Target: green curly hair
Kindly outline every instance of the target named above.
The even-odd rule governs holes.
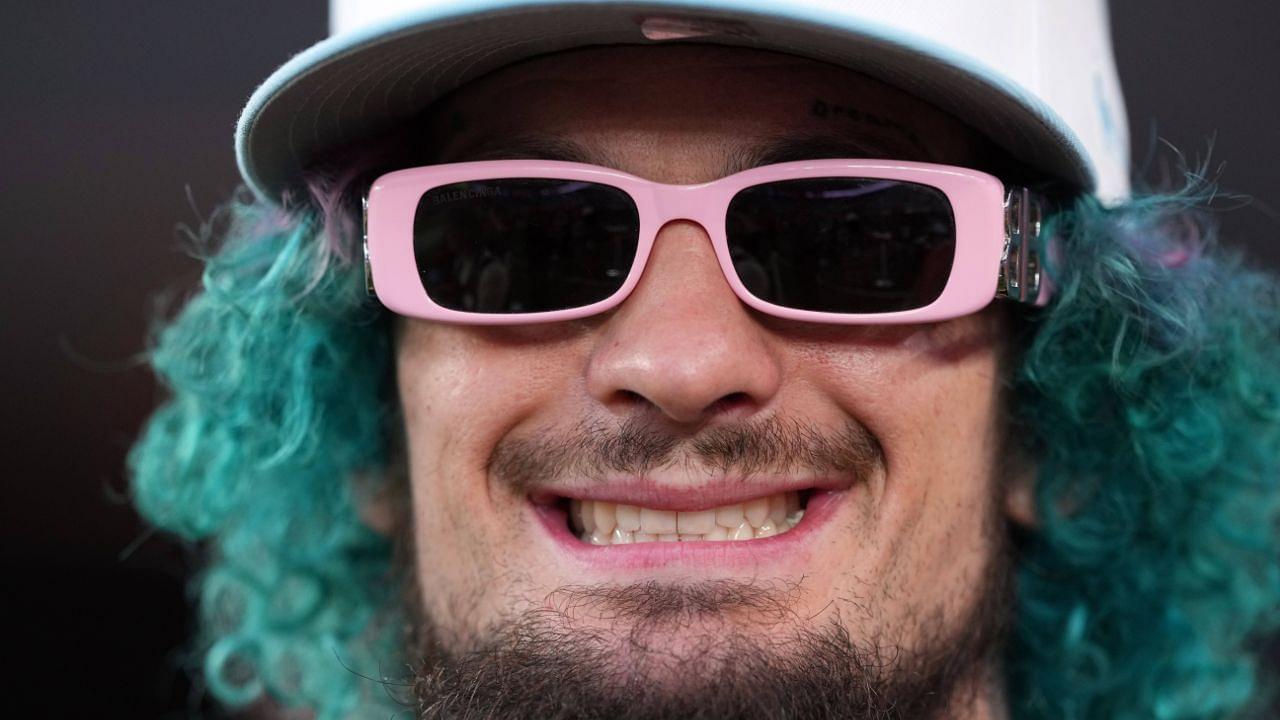
[[[1265,714],[1270,680],[1262,671],[1259,644],[1276,628],[1280,588],[1280,370],[1271,355],[1280,339],[1280,283],[1218,244],[1206,202],[1213,187],[1198,179],[1179,192],[1145,194],[1111,207],[1081,196],[1049,220],[1046,235],[1058,237],[1062,253],[1045,268],[1059,288],[1054,302],[1021,322],[1024,350],[1008,378],[1012,429],[1032,451],[1038,466],[1037,527],[1018,532],[1018,607],[1005,665],[1013,718],[1188,720]],[[312,183],[310,197],[282,208],[241,195],[199,233],[205,238],[203,288],[157,332],[150,360],[172,397],[152,417],[128,458],[135,504],[151,522],[188,540],[207,542],[209,563],[197,579],[202,631],[193,654],[211,694],[235,707],[266,697],[286,706],[310,708],[319,720],[388,716],[404,708],[389,690],[407,674],[401,651],[400,582],[392,571],[392,543],[360,521],[359,500],[392,473],[401,421],[393,393],[389,319],[365,295],[348,180]]]

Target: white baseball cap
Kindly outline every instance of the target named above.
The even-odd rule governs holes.
[[[331,0],[331,36],[290,59],[253,93],[242,113],[236,131],[237,162],[245,181],[261,197],[273,199],[300,181],[303,170],[322,154],[415,116],[438,97],[493,70],[538,55],[589,45],[616,44],[718,43],[784,52],[844,66],[894,85],[952,114],[1034,169],[1110,201],[1128,196],[1129,184],[1127,120],[1112,53],[1106,0],[383,0]]]

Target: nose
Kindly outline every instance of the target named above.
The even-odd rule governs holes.
[[[718,416],[746,417],[768,406],[779,390],[781,372],[779,360],[767,334],[729,287],[704,228],[696,223],[678,219],[661,227],[640,282],[602,327],[587,368],[587,392],[617,415],[633,412],[636,404],[656,409],[676,424],[704,423]]]

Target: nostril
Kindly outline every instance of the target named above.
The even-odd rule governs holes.
[[[699,416],[696,420],[708,420],[729,415],[739,415],[744,417],[754,412],[759,407],[756,401],[748,392],[733,392],[723,396],[698,411],[692,407],[688,408]],[[658,406],[642,394],[630,390],[620,389],[614,393],[615,402],[618,407],[632,410],[645,409]]]
[[[648,404],[648,401],[640,394],[631,390],[621,389],[616,394],[619,401],[624,404],[630,406],[635,406]]]
[[[654,404],[642,394],[631,390],[619,389],[612,393],[608,404],[615,414],[620,414],[626,416],[641,414],[646,414],[650,410],[654,408]]]
[[[755,402],[747,392],[734,392],[724,396],[707,406],[705,410],[705,415],[712,416],[753,410]]]

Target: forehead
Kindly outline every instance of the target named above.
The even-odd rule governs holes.
[[[669,182],[699,182],[762,164],[820,157],[877,157],[973,165],[980,160],[984,141],[959,121],[903,91],[846,68],[787,54],[729,46],[687,44],[668,46],[599,46],[546,55],[501,69],[468,84],[435,104],[426,115],[431,162],[524,158],[559,159],[609,166]]]

